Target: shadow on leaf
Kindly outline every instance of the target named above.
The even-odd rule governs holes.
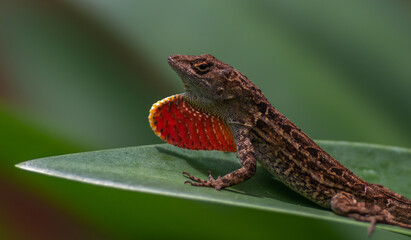
[[[260,165],[258,165],[256,176],[240,184],[223,190],[226,191],[261,198],[269,198],[288,203],[311,208],[324,209],[298,194],[276,179],[266,170]],[[191,167],[199,172],[201,176],[196,176],[206,180],[208,177],[208,170],[211,170],[214,177],[222,176],[241,167],[239,163],[222,158],[215,158],[200,156],[196,157],[190,156],[192,154],[185,155],[179,148],[179,151],[174,151],[162,146],[156,146],[155,148],[161,153],[173,156],[186,161]],[[181,169],[181,172],[188,170],[186,169]]]

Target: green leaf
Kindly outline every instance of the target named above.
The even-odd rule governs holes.
[[[196,176],[206,178],[207,170],[211,170],[214,176],[225,174],[239,167],[235,154],[210,151],[190,151],[164,144],[72,154],[38,159],[24,162],[17,165],[19,168],[48,175],[99,185],[130,190],[205,201],[252,208],[345,223],[366,226],[370,224],[335,215],[330,211],[317,206],[286,187],[275,179],[260,166],[255,177],[246,182],[222,191],[206,188],[196,188],[184,183],[185,179],[180,172],[187,171]],[[411,196],[411,183],[408,178],[411,171],[411,150],[395,147],[388,147],[376,145],[344,142],[319,141],[322,147],[361,177],[368,181],[381,184],[405,196]],[[388,225],[378,224],[377,227],[383,229],[411,236],[411,230]]]

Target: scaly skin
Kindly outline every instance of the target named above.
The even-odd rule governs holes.
[[[372,222],[368,232],[372,232],[376,223],[383,223],[395,225],[411,229],[411,201],[404,197],[380,185],[369,183],[360,178],[327,153],[287,118],[276,110],[268,101],[259,88],[254,85],[249,79],[229,65],[222,62],[210,55],[193,56],[183,55],[174,55],[169,57],[168,61],[171,67],[176,71],[183,81],[186,91],[183,95],[192,106],[208,114],[220,117],[225,121],[232,132],[237,149],[238,157],[242,167],[217,179],[213,178],[210,172],[208,180],[202,180],[184,172],[193,181],[185,181],[194,186],[212,187],[218,190],[240,183],[254,176],[258,161],[271,173],[292,189],[321,206],[332,210],[337,214],[349,217],[357,220]]]

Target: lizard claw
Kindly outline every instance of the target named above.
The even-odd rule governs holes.
[[[209,169],[209,181],[203,180],[192,175],[185,171],[181,173],[186,176],[191,180],[187,180],[183,183],[188,183],[192,185],[190,186],[195,186],[210,187],[214,188],[217,190],[221,190],[223,187],[221,182],[221,178],[219,175],[217,179],[214,179],[211,174],[211,172]]]
[[[187,176],[187,177],[195,182],[199,183],[206,182],[208,181],[205,181],[190,174],[187,172],[185,170],[182,174]],[[189,183],[187,182],[191,183],[192,186],[194,183],[188,180],[184,183]]]
[[[216,181],[213,177],[211,173],[211,170],[208,170],[209,175],[208,178],[209,176],[209,181]],[[217,181],[220,179],[220,176],[218,176]]]
[[[192,185],[194,183],[188,180],[187,180],[183,183],[186,184],[188,183]]]

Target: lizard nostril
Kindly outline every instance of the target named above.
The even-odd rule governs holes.
[[[174,60],[173,57],[174,59],[174,55],[172,55],[168,57],[168,61],[171,62],[175,61]]]
[[[171,55],[168,57],[168,61],[170,62],[174,62],[180,59],[181,58],[180,55]]]

